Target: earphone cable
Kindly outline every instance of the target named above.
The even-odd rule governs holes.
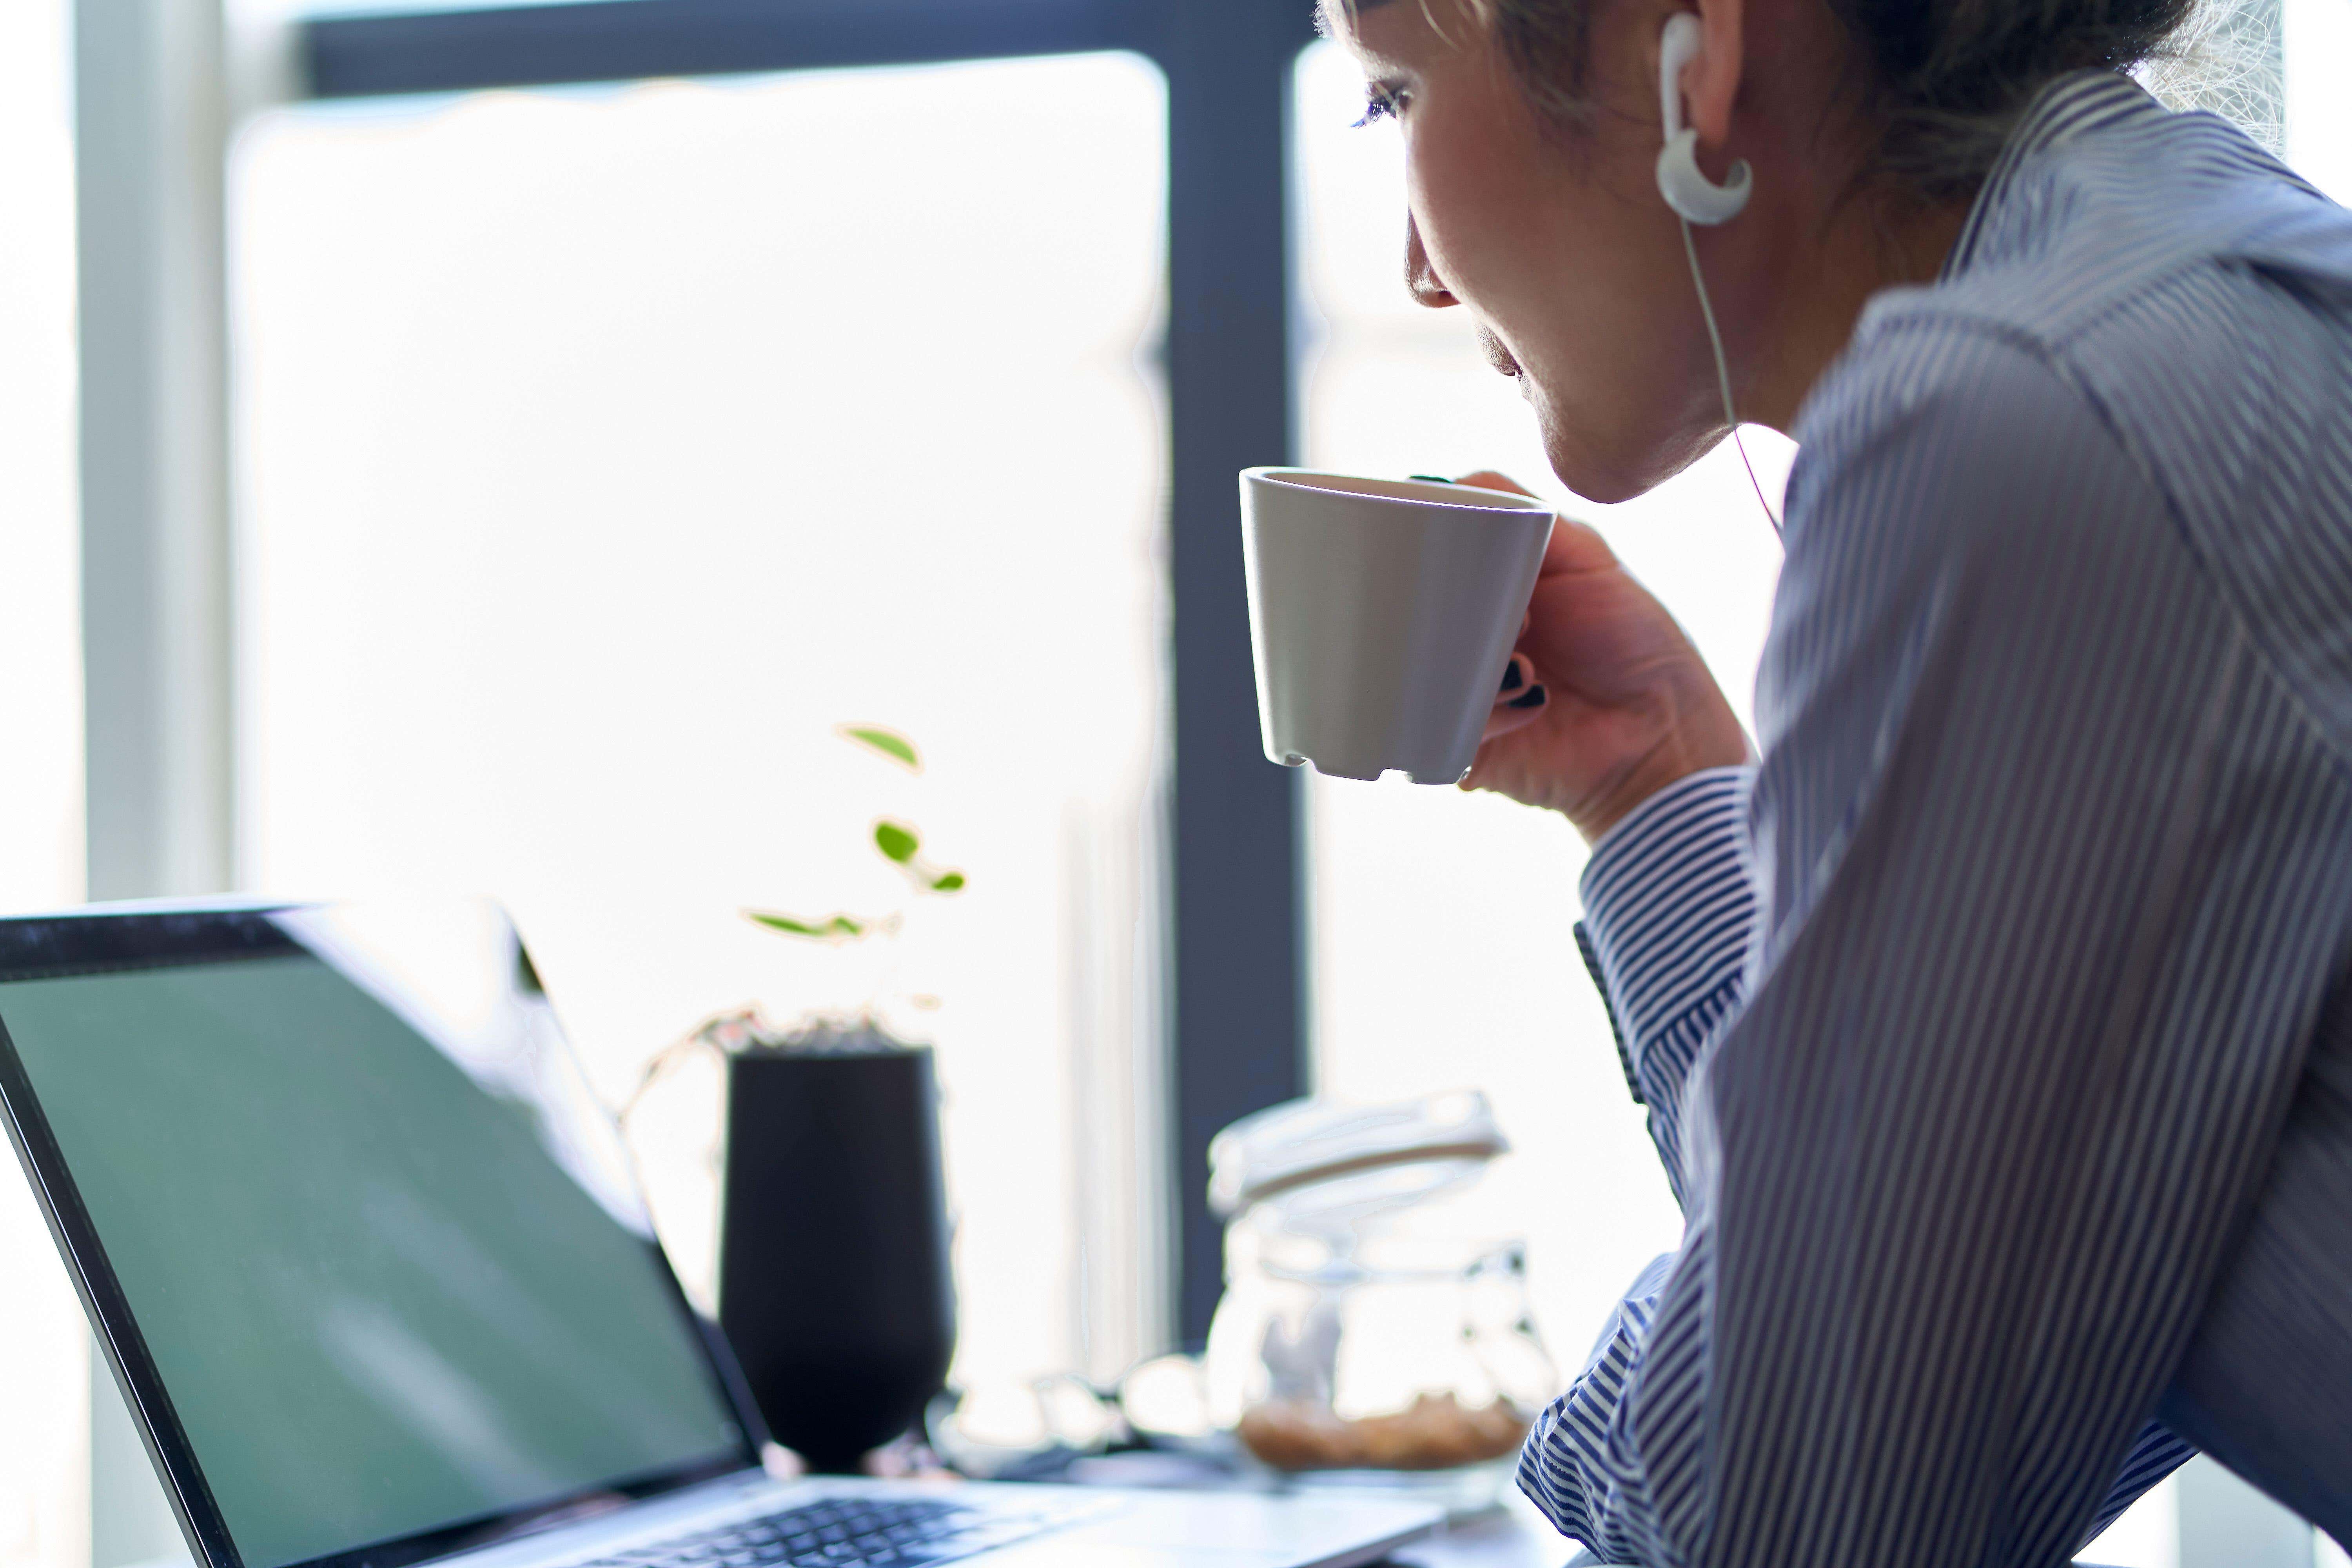
[[[1726,419],[1758,500],[1777,538],[1783,538],[1781,521],[1766,499],[1745,447],[1735,405],[1727,357],[1704,279],[1689,222],[1678,216],[1678,224],[1714,357]]]

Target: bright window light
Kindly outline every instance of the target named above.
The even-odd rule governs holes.
[[[6,765],[0,769],[0,911],[47,910],[78,901],[82,890],[81,743],[75,448],[74,223],[68,6],[62,0],[21,0],[0,7],[0,731],[7,735]],[[82,1568],[88,1559],[86,1454],[88,1338],[79,1306],[13,1154],[0,1152],[0,1568]]]
[[[2179,1488],[2176,1479],[2168,1479],[2151,1489],[2078,1554],[2082,1561],[2106,1568],[2180,1568]]]
[[[446,11],[477,8],[480,0],[224,0],[224,9],[232,26],[289,23],[301,17],[360,14],[373,15]],[[562,4],[567,0],[500,0],[501,8],[509,5]]]
[[[861,1003],[886,979],[877,949],[814,947],[752,928],[739,910],[883,913],[907,887],[866,840],[876,816],[911,821],[970,889],[917,910],[897,954],[898,988],[943,1000],[914,1022],[939,1042],[962,1295],[959,1375],[970,1381],[1125,1360],[1139,1351],[1139,1228],[1097,1203],[1126,1173],[1152,1016],[1143,867],[1160,703],[1162,414],[1149,356],[1161,311],[1164,98],[1157,71],[1132,56],[1091,57],[279,111],[247,132],[232,168],[243,527],[243,874],[251,887],[306,895],[481,890],[512,909],[602,1089],[619,1098],[649,1056],[710,1013],[757,998],[778,1018]],[[649,1106],[650,1181],[689,1286],[709,1289],[714,1116],[704,1102],[677,1129]],[[914,778],[835,738],[840,721],[883,723],[915,738],[929,765]]]
[[[2340,73],[2330,68],[2352,50],[2352,6],[2340,0],[2283,0],[2285,156],[2298,173],[2339,203],[2352,196],[2352,100],[2341,89]]]

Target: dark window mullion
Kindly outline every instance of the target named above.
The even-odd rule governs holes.
[[[304,26],[302,49],[309,94],[317,98],[347,98],[707,75],[900,65],[1144,47],[1140,28],[1148,12],[1131,0],[591,0],[580,4],[314,18]]]
[[[1312,37],[1307,7],[1251,0],[1191,0],[1169,9],[1161,58],[1170,90],[1170,381],[1175,713],[1173,1046],[1174,1205],[1179,1221],[1178,1335],[1189,1344],[1203,1339],[1222,1287],[1222,1229],[1206,1207],[1207,1141],[1226,1123],[1307,1089],[1297,775],[1265,761],[1259,738],[1239,534],[1235,473],[1242,468],[1293,458],[1287,112],[1295,58]]]

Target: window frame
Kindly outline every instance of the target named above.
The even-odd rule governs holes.
[[[1207,1142],[1238,1117],[1309,1091],[1302,794],[1297,775],[1267,763],[1260,749],[1234,483],[1240,468],[1295,459],[1297,401],[1289,107],[1296,58],[1317,36],[1307,0],[577,0],[571,4],[304,18],[296,27],[297,100],[320,100],[678,77],[898,66],[1127,49],[1153,61],[1168,81],[1168,321],[1163,353],[1169,421],[1168,552],[1171,606],[1172,763],[1166,788],[1164,964],[1171,1317],[1180,1344],[1202,1342],[1223,1283],[1222,1226],[1207,1207]]]

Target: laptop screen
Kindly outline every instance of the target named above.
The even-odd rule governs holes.
[[[229,917],[140,934],[138,918],[13,923],[0,931],[0,1019],[228,1536],[247,1568],[278,1568],[744,1460],[750,1450],[636,1199],[617,1139],[590,1101],[520,946],[493,910],[394,915],[358,907]]]

